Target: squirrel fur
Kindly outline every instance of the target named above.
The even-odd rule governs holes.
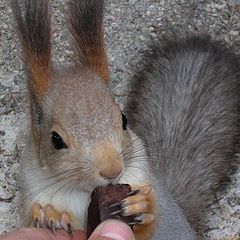
[[[126,200],[123,212],[129,215],[137,214],[134,232],[137,240],[152,239],[186,239],[196,239],[195,230],[203,217],[207,205],[235,162],[235,152],[239,129],[238,123],[239,119],[239,61],[236,55],[208,37],[195,35],[191,37],[171,39],[157,43],[152,48],[152,52],[143,68],[132,80],[131,91],[125,110],[128,123],[116,103],[108,86],[109,76],[106,52],[104,46],[103,13],[104,0],[69,0],[67,16],[76,51],[75,64],[72,68],[65,68],[61,71],[55,69],[51,62],[51,13],[48,0],[25,0],[23,10],[18,1],[12,0],[12,7],[23,52],[26,69],[31,125],[22,162],[19,180],[22,198],[21,203],[23,224],[54,229],[61,228],[71,231],[80,228],[86,228],[86,218],[85,213],[90,200],[90,194],[96,186],[112,183],[127,183],[140,192],[133,198]]]

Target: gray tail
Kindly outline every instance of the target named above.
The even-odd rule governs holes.
[[[134,132],[148,144],[150,159],[150,165],[159,167],[156,174],[160,178],[183,211],[190,223],[194,226],[198,225],[203,214],[218,187],[226,180],[229,172],[236,161],[235,152],[239,134],[239,93],[240,69],[239,58],[233,53],[218,43],[205,36],[194,36],[183,39],[172,39],[155,44],[152,48],[152,53],[146,60],[147,62],[141,71],[136,75],[132,85],[132,90],[127,107],[127,115]]]

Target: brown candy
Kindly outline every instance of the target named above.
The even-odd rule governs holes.
[[[122,221],[128,224],[134,221],[134,216],[122,216],[121,214],[122,210],[121,201],[127,197],[131,194],[131,187],[127,184],[115,184],[117,185],[100,186],[95,188],[91,196],[91,200],[90,204],[88,208],[87,234],[88,238],[98,225],[105,220],[110,219],[117,219]]]

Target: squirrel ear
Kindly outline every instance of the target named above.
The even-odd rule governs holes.
[[[91,70],[101,77],[103,80],[107,81],[109,78],[109,73],[108,68],[107,57],[104,45],[103,15],[104,0],[69,0],[68,5],[69,7],[68,18],[70,25],[70,30],[73,37],[75,41],[78,55],[78,60],[83,66],[87,66]]]
[[[49,84],[50,72],[51,48],[51,36],[50,17],[48,0],[25,0],[25,12],[24,16],[23,16],[18,0],[12,0],[11,5],[14,15],[16,21],[19,38],[20,38],[24,56],[25,63],[27,68],[28,78],[28,85],[31,96],[34,96],[34,99],[40,101],[44,94],[45,94]]]
[[[42,115],[42,110],[41,101],[48,88],[50,76],[51,44],[51,33],[50,20],[49,7],[48,0],[26,0],[24,5],[25,13],[23,16],[18,0],[12,0],[11,5],[16,22],[19,38],[20,38],[28,77],[27,81],[30,99],[30,107],[31,111],[33,136],[34,136],[35,140],[39,139],[40,133],[40,126]]]

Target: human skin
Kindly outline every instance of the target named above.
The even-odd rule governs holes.
[[[69,235],[66,231],[60,230],[53,233],[51,230],[46,229],[31,228],[19,229],[1,236],[0,235],[0,240],[86,240],[86,233],[80,230],[74,231],[72,235]],[[90,237],[89,240],[134,240],[133,234],[130,228],[125,224],[121,222],[114,220],[108,220],[99,225]]]
[[[50,230],[46,229],[30,228],[25,228],[27,229],[22,229],[16,230],[12,232],[6,234],[0,237],[0,240],[18,240],[16,239],[23,240],[66,240],[70,239],[75,240],[83,239],[82,240],[86,239],[85,235],[83,231],[75,231],[72,236],[72,239],[70,236],[66,231],[61,230],[57,231],[54,233]]]

